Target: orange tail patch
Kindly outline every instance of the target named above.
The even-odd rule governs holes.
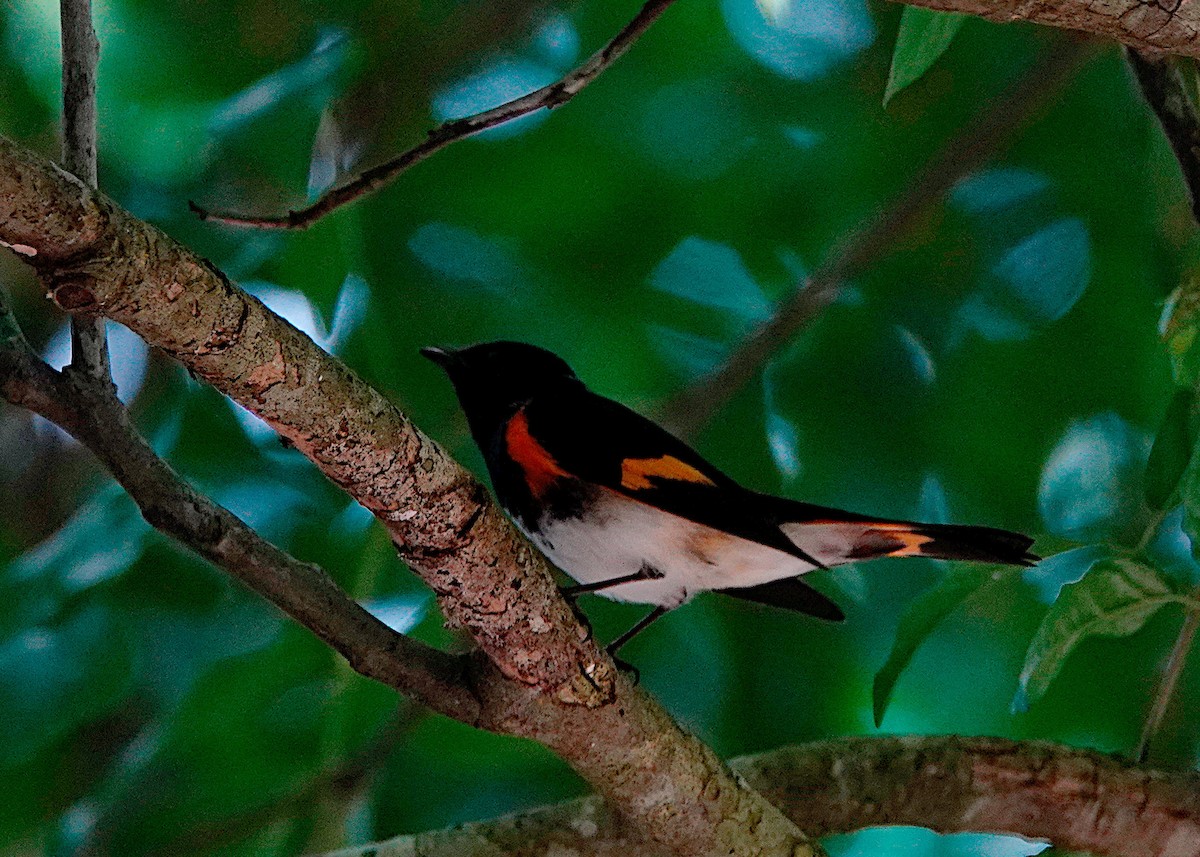
[[[923,554],[922,548],[934,540],[932,536],[914,530],[911,526],[904,524],[876,523],[866,525],[866,529],[857,537],[848,555],[848,559],[863,559],[873,557],[890,556],[895,557],[918,556]]]

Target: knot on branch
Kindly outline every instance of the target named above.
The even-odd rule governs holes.
[[[48,296],[60,309],[73,314],[97,314],[98,304],[95,291],[96,287],[95,279],[87,274],[73,272],[61,275],[52,273],[42,276],[48,287]]]

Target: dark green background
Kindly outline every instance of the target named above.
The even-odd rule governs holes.
[[[330,318],[344,295],[338,353],[478,474],[483,471],[444,377],[416,354],[420,345],[518,337],[557,350],[597,390],[649,411],[749,328],[839,241],[903,192],[922,163],[962,134],[1005,88],[1066,42],[1061,32],[969,20],[943,60],[885,110],[881,103],[900,6],[817,5],[858,22],[858,43],[840,53],[777,24],[781,44],[825,60],[803,80],[780,75],[738,44],[727,22],[755,15],[753,0],[680,0],[621,62],[567,107],[446,150],[381,192],[299,234],[257,233],[197,223],[186,201],[269,214],[303,202],[312,162],[365,166],[417,141],[435,123],[434,97],[502,62],[540,67],[546,83],[602,44],[636,11],[633,3],[585,2],[553,9],[523,2],[110,2],[101,5],[100,183],[120,202],[208,256],[239,282]],[[750,487],[888,516],[932,516],[1030,531],[1045,554],[1104,538],[1136,542],[1145,515],[1130,498],[1171,393],[1170,365],[1156,330],[1164,301],[1194,258],[1193,229],[1176,168],[1114,45],[1099,45],[1091,60],[975,182],[919,220],[697,437],[698,448]],[[584,784],[538,745],[484,734],[400,704],[238,585],[148,529],[87,453],[8,406],[0,410],[0,563],[0,779],[0,839],[12,854],[292,854],[492,816],[580,794]],[[872,734],[871,687],[906,604],[949,570],[924,561],[884,561],[823,575],[850,615],[840,627],[703,596],[631,645],[626,653],[667,708],[726,757],[839,734]],[[882,731],[1039,737],[1115,751],[1131,750],[1180,615],[1171,607],[1131,638],[1087,641],[1042,701],[1010,713],[1025,650],[1044,611],[1045,576],[1003,571],[932,634],[901,678]],[[427,590],[395,557],[386,539],[299,455],[242,426],[229,403],[154,354],[133,404],[137,421],[184,474],[301,558],[322,563],[356,597],[414,619],[416,636],[450,646]],[[56,153],[58,74],[56,3],[14,0],[0,8],[0,132],[48,154]],[[834,844],[845,854],[1020,854],[1038,846],[904,833],[847,838]],[[1154,753],[1159,764],[1195,765],[1200,677],[1188,670]],[[0,270],[28,336],[41,347],[64,325],[21,264],[5,257]],[[634,621],[640,610],[591,598],[584,603],[603,639]],[[368,748],[371,773],[347,793],[325,778]],[[988,338],[961,320],[968,301],[993,327],[1001,310],[1021,331]],[[1073,428],[1076,447],[1064,466],[1042,476],[1049,457]],[[1066,532],[1081,507],[1111,523]],[[114,340],[116,364],[142,359],[127,337]],[[779,467],[769,434],[800,467]],[[1189,558],[1171,568],[1181,581],[1195,574]],[[1040,483],[1059,501],[1038,511]],[[1030,191],[1006,206],[997,193]]]

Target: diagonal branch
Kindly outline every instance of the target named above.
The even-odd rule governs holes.
[[[360,673],[406,693],[432,709],[470,723],[478,714],[478,704],[463,677],[465,661],[395,632],[350,599],[322,569],[297,560],[261,537],[232,513],[196,491],[162,460],[133,426],[127,410],[113,395],[74,373],[59,373],[47,366],[29,347],[0,296],[0,396],[56,423],[92,451],[130,495],[149,522],[237,578],[329,643]]]
[[[536,740],[558,753],[656,848],[678,855],[722,854],[731,857],[811,857],[822,853],[778,810],[736,777],[707,746],[681,729],[649,695],[617,674],[611,660],[587,635],[557,591],[544,561],[490,503],[484,488],[380,394],[300,332],[229,281],[209,263],[30,152],[0,137],[0,238],[34,266],[57,305],[72,312],[95,312],[120,322],[262,418],[384,523],[404,560],[434,589],[447,620],[469,631],[481,650],[471,658],[467,678],[480,705],[474,725]],[[299,599],[314,597],[311,581],[287,581]]]
[[[916,174],[902,194],[840,243],[779,309],[773,317],[746,337],[720,367],[668,401],[663,408],[662,420],[676,432],[687,436],[700,428],[782,348],[834,301],[847,281],[885,253],[934,207],[959,179],[981,166],[1009,143],[1017,131],[1042,111],[1095,52],[1095,44],[1073,38],[1054,46],[1005,93],[989,106]]]
[[[62,127],[62,166],[91,187],[97,187],[97,125],[96,82],[99,57],[99,44],[92,22],[91,0],[59,0],[62,37],[62,74],[63,96]],[[102,318],[79,316],[71,318],[72,368],[86,376],[92,377],[99,386],[111,386],[105,324]]]
[[[315,202],[303,208],[290,211],[285,216],[257,216],[212,212],[190,201],[190,208],[203,220],[229,225],[273,229],[305,229],[329,213],[388,184],[405,171],[455,142],[541,109],[552,109],[568,102],[620,58],[665,11],[676,0],[648,0],[641,10],[608,44],[558,81],[491,109],[466,117],[447,122],[431,130],[425,140],[397,156],[361,174],[351,181],[328,192]]]

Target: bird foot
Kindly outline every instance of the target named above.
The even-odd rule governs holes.
[[[619,671],[628,673],[634,686],[640,685],[640,670],[635,666],[619,657],[611,651],[606,649]]]

